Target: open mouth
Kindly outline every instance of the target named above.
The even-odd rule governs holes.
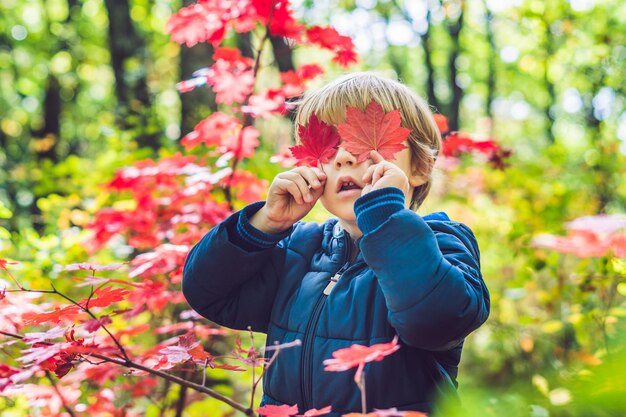
[[[343,191],[355,189],[360,189],[358,190],[362,189],[356,185],[356,184],[352,182],[347,182],[349,183],[343,183],[340,187],[339,191]]]
[[[360,190],[363,188],[362,187],[358,185],[354,179],[349,177],[343,177],[338,180],[338,184],[337,191],[338,193],[347,191],[356,190]]]

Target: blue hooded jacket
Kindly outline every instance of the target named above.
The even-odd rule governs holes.
[[[489,295],[480,273],[479,250],[473,234],[467,226],[450,220],[443,211],[422,217],[404,206],[404,195],[400,189],[390,187],[372,191],[355,202],[356,222],[363,234],[356,245],[360,250],[353,262],[349,262],[352,241],[333,218],[323,224],[299,222],[283,234],[269,235],[255,228],[247,221],[264,203],[255,203],[234,214],[213,229],[190,251],[184,267],[183,292],[189,303],[199,314],[220,325],[235,329],[251,329],[267,334],[267,345],[302,340],[302,346],[283,350],[265,375],[263,404],[298,404],[300,412],[332,405],[331,417],[361,410],[360,392],[354,381],[354,369],[342,372],[324,372],[323,360],[331,358],[332,352],[355,344],[370,345],[389,342],[398,334],[401,346],[398,351],[365,367],[367,410],[396,407],[400,410],[432,411],[433,396],[444,391],[455,391],[457,371],[464,338],[487,319],[489,312]]]

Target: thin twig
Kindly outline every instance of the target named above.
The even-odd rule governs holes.
[[[255,417],[255,413],[252,409],[240,404],[229,398],[213,390],[182,378],[162,371],[153,369],[132,361],[133,360],[126,360],[110,357],[93,352],[81,354],[87,355],[104,361],[122,366],[127,368],[140,370],[150,374],[180,385],[208,395],[227,404],[233,408],[251,417]],[[23,339],[23,336],[18,335],[0,330],[0,334],[19,339]],[[54,343],[40,342],[44,344],[52,345]]]
[[[59,389],[56,382],[54,380],[51,375],[49,371],[46,371],[46,376],[50,382],[53,388],[61,400],[62,404],[65,409],[72,417],[76,417],[76,415],[72,409],[68,404]]]
[[[252,379],[251,377],[252,387],[251,393],[250,408],[252,409],[254,405],[255,391],[256,386],[255,375],[255,368],[256,360],[254,360],[252,364],[251,368]],[[254,335],[250,326],[248,326],[248,330],[250,335],[250,339],[251,345],[253,349],[255,348],[254,343]]]
[[[362,413],[365,414],[367,413],[366,399],[365,380],[365,373],[366,372],[362,371],[360,376],[359,381],[357,384],[358,387],[361,392],[361,401]],[[362,364],[359,366],[361,367],[364,365]]]
[[[90,316],[94,319],[99,321],[100,319],[91,312],[88,308],[83,306],[71,298],[60,292],[52,285],[52,287],[55,293],[69,301],[71,303],[77,306],[87,313]],[[107,333],[116,345],[120,351],[124,359],[130,360],[125,350],[121,344],[117,339],[107,328],[104,324],[100,323],[100,327]]]

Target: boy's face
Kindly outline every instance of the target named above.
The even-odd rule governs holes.
[[[320,198],[322,205],[331,213],[345,222],[355,225],[357,220],[354,211],[354,202],[361,196],[362,190],[365,185],[362,178],[367,168],[373,164],[372,160],[368,159],[357,165],[357,158],[346,150],[340,145],[336,154],[328,163],[321,165],[327,176],[324,192]],[[395,154],[395,159],[389,161],[396,165],[406,174],[412,190],[405,196],[405,207],[409,207],[413,188],[423,183],[422,179],[411,172],[411,150],[407,148]]]

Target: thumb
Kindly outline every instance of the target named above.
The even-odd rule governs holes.
[[[385,160],[383,156],[375,150],[371,150],[373,151],[370,151],[370,159],[376,164],[377,164]]]

